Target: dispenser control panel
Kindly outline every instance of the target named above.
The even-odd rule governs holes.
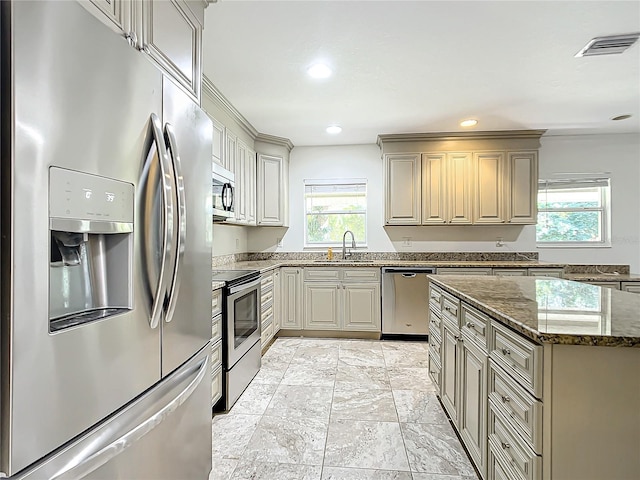
[[[132,223],[134,218],[135,197],[133,184],[91,174],[55,167],[49,167],[49,216],[58,218]]]

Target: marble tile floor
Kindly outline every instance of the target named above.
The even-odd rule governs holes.
[[[427,371],[427,342],[411,342],[299,338],[278,338],[264,355],[261,370],[228,414],[217,414],[213,420],[213,468],[210,480],[478,480],[475,472],[439,403]]]

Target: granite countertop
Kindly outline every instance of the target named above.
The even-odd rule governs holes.
[[[226,282],[222,281],[212,281],[212,291],[220,289],[224,287]]]
[[[640,347],[640,295],[562,279],[539,277],[478,277],[458,275],[445,276],[429,275],[432,282],[481,311],[537,342],[573,345]]]
[[[395,260],[359,260],[317,260],[299,259],[297,260],[264,260],[235,262],[214,267],[214,270],[222,270],[251,269],[258,270],[262,273],[281,267],[325,267],[329,266],[336,267],[368,267],[401,266],[419,267],[424,266],[460,268],[469,267],[504,268],[563,268],[565,264],[534,261],[437,261]]]
[[[640,282],[640,275],[636,274],[623,274],[601,273],[571,273],[567,274],[564,274],[564,279],[585,282],[593,281],[598,282]]]

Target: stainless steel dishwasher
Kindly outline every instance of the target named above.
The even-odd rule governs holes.
[[[382,335],[403,335],[424,336],[428,335],[428,283],[427,274],[435,273],[435,267],[382,267]]]

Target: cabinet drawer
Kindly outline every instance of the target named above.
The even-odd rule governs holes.
[[[442,310],[442,302],[443,296],[442,292],[439,288],[434,286],[430,283],[429,296],[429,305],[438,311]]]
[[[218,341],[212,345],[211,350],[211,355],[210,360],[212,369],[216,367],[221,364],[222,358],[222,341]]]
[[[493,480],[513,480],[520,479],[520,476],[515,473],[512,469],[503,463],[501,454],[497,452],[492,442],[489,442],[488,449],[488,457],[487,466],[488,470],[487,474],[487,478]]]
[[[266,305],[273,301],[273,299],[274,293],[272,289],[265,292],[263,290],[261,293],[261,305],[264,309]]]
[[[490,446],[493,447],[494,455],[503,460],[504,464],[509,466],[516,474],[516,478],[520,478],[526,480],[541,480],[541,475],[542,457],[536,455],[534,451],[524,444],[515,433],[494,409],[490,404],[489,413],[488,435]]]
[[[429,312],[429,322],[437,327],[438,331],[440,329],[441,321],[441,311],[439,310],[434,310],[430,305]]]
[[[340,270],[336,269],[326,268],[312,268],[304,268],[303,272],[304,280],[307,281],[324,281],[328,280],[339,281],[340,277]]]
[[[268,319],[273,317],[273,305],[269,305],[268,307],[262,310],[261,315],[261,323],[264,323]]]
[[[429,354],[429,375],[436,387],[436,391],[439,395],[441,380],[441,375],[442,369],[441,364],[438,360],[434,353],[430,349]]]
[[[640,293],[640,282],[621,282],[621,290],[633,293]]]
[[[263,274],[261,277],[261,290],[266,290],[272,287],[274,279],[273,274],[274,273],[266,273],[268,274]]]
[[[498,269],[494,268],[493,271],[493,275],[498,276],[527,276],[528,274],[528,270],[526,269]]]
[[[561,278],[563,277],[563,269],[556,269],[534,268],[530,268],[528,271],[529,276],[543,276]]]
[[[442,343],[441,339],[437,336],[431,336],[430,334],[429,341],[429,350],[434,354],[435,358],[441,361],[442,355]]]
[[[211,402],[212,406],[216,404],[218,400],[222,397],[222,366],[220,365],[212,371],[212,388],[211,392],[212,396],[212,400]]]
[[[263,346],[267,344],[271,339],[274,335],[273,330],[273,322],[272,322],[265,328],[263,328],[261,335],[261,346]]]
[[[459,312],[460,304],[458,300],[451,296],[444,294],[443,296],[442,317],[444,320],[448,320],[451,325],[458,329],[459,325]]]
[[[542,347],[511,331],[496,321],[492,321],[490,332],[490,357],[506,370],[505,371],[537,398],[542,398]]]
[[[513,427],[536,453],[542,454],[542,404],[506,375],[494,362],[490,360],[489,373],[489,400],[495,410],[501,413],[511,422]]]
[[[343,270],[343,281],[348,282],[364,282],[368,281],[375,282],[379,282],[380,278],[380,269],[362,268],[356,267],[352,268]]]
[[[429,328],[428,334],[430,339],[434,335],[440,342],[442,337],[441,330],[441,323],[439,318],[435,315],[430,315]]]
[[[222,289],[219,289],[212,292],[212,318],[216,316],[217,315],[222,313]]]
[[[212,332],[211,339],[214,344],[219,340],[221,339],[222,335],[222,316],[221,314],[216,316],[212,319]]]
[[[490,321],[489,317],[478,311],[472,307],[463,304],[461,307],[461,331],[466,332],[467,336],[473,339],[485,352],[487,348],[487,338]]]

